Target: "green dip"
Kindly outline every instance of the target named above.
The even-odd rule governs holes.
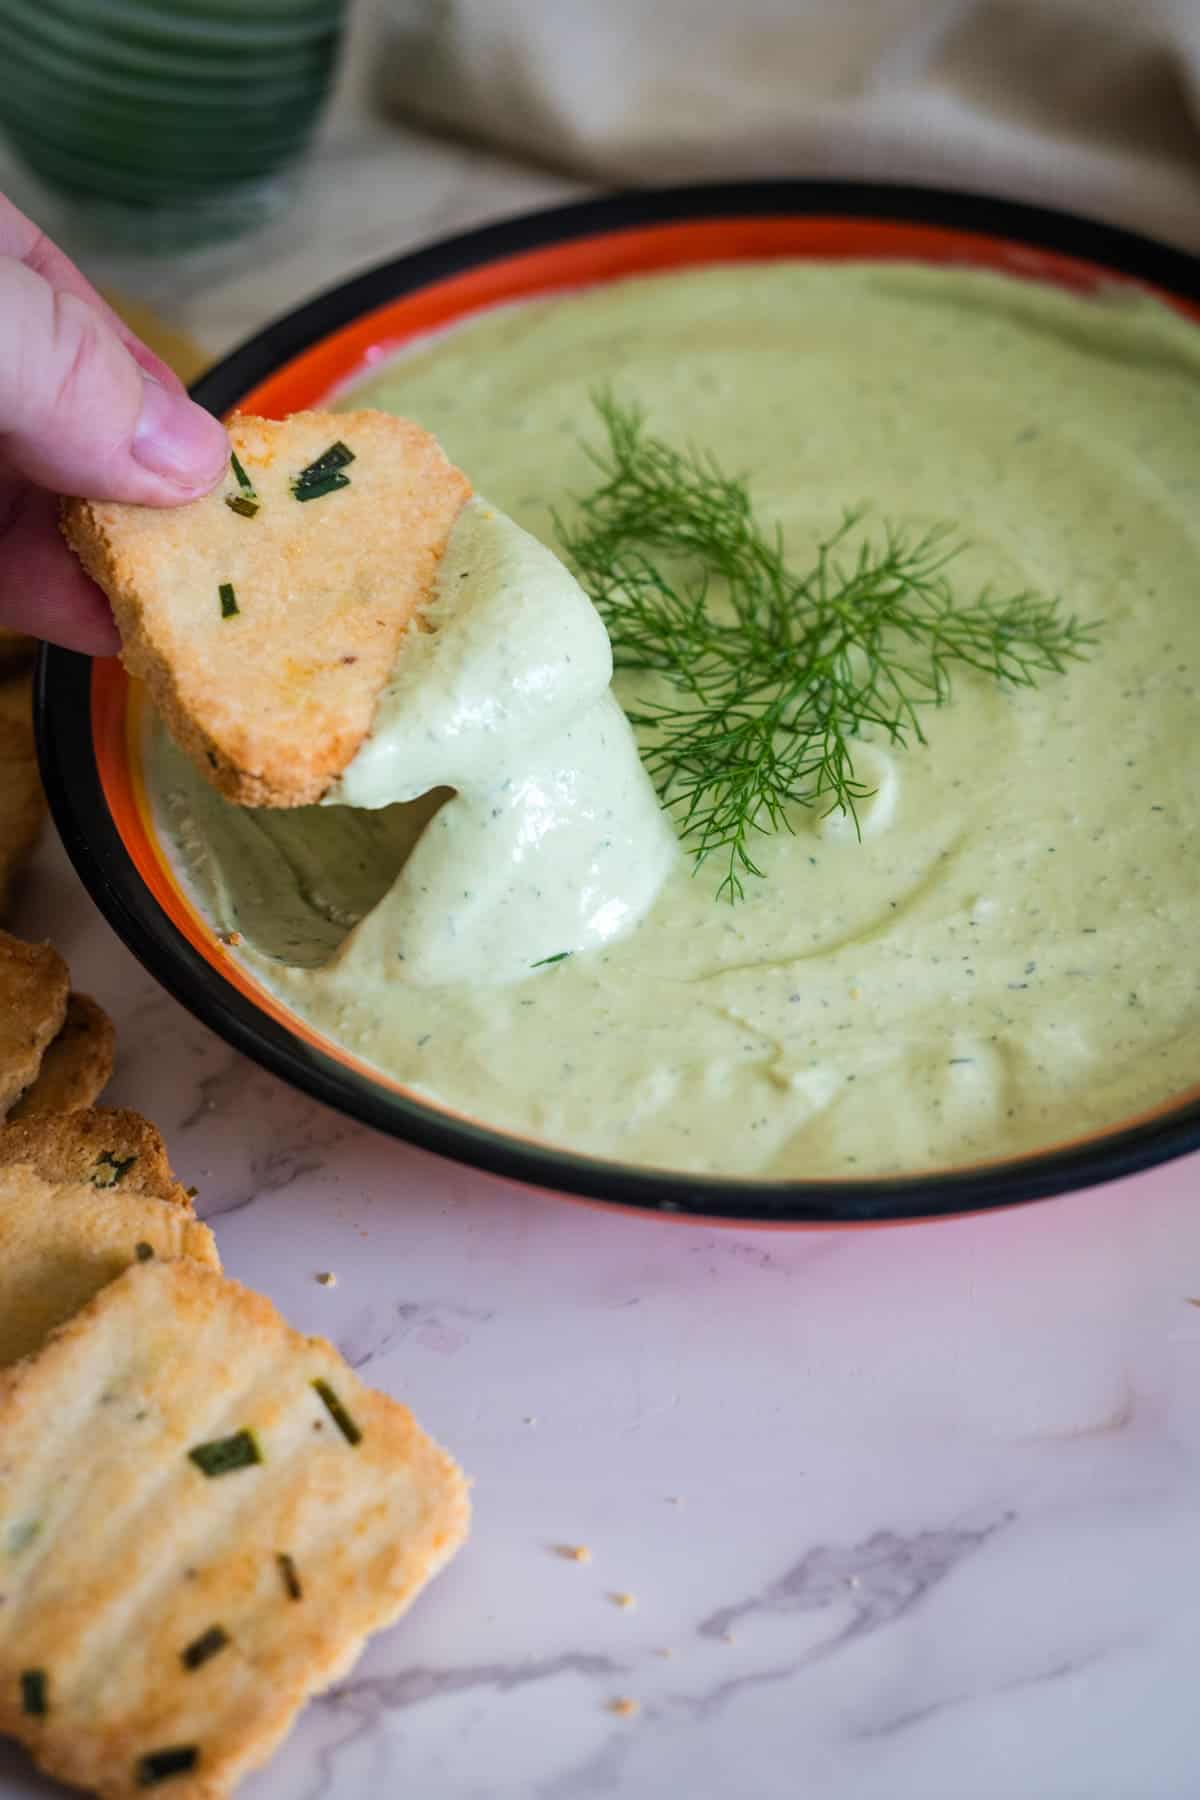
[[[911,267],[769,263],[632,281],[488,315],[394,362],[352,395],[425,424],[500,510],[551,545],[551,514],[595,480],[580,441],[593,427],[588,393],[603,383],[645,408],[655,434],[714,450],[725,469],[747,475],[759,510],[804,562],[849,505],[915,528],[948,520],[974,547],[953,566],[955,585],[1057,593],[1071,612],[1104,622],[1092,659],[1028,692],[958,677],[953,704],[926,717],[927,747],[864,747],[859,767],[877,786],[859,843],[844,820],[802,814],[755,852],[766,872],[735,908],[714,901],[715,877],[663,852],[621,748],[631,849],[640,895],[621,932],[544,942],[533,902],[510,905],[511,935],[481,944],[472,917],[437,904],[443,935],[417,980],[390,951],[415,924],[414,899],[385,898],[443,791],[418,804],[251,814],[229,807],[161,740],[151,770],[161,822],[214,925],[243,933],[248,967],[318,1029],[424,1095],[493,1125],[613,1159],[697,1171],[795,1178],[914,1171],[1033,1151],[1157,1106],[1200,1078],[1200,841],[1200,331],[1131,289],[1090,301],[1012,278]],[[464,895],[503,883],[503,858],[458,828]],[[455,797],[433,819],[453,822]]]

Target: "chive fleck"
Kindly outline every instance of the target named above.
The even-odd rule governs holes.
[[[20,1683],[23,1711],[26,1715],[44,1717],[48,1713],[47,1678],[45,1671],[41,1669],[30,1669],[20,1672]]]
[[[321,455],[303,469],[293,482],[293,487],[306,486],[330,474],[342,470],[355,460],[355,455],[342,440],[337,440]]]
[[[349,479],[342,471],[355,460],[355,455],[344,442],[337,440],[321,455],[308,465],[293,479],[291,486],[294,497],[301,502],[321,497],[349,485]]]
[[[111,1188],[118,1184],[123,1177],[137,1160],[136,1154],[120,1159],[107,1151],[98,1157],[89,1178],[91,1185],[103,1189]]]
[[[20,1555],[37,1537],[41,1529],[41,1520],[27,1518],[16,1522],[9,1528],[7,1546],[8,1553],[13,1556]]]
[[[237,615],[239,610],[234,588],[231,583],[221,583],[219,589],[219,594],[222,618],[227,618]]]
[[[329,1383],[318,1377],[312,1384],[343,1435],[351,1445],[356,1445],[361,1441],[362,1431],[345,1408]]]
[[[135,1254],[139,1262],[145,1262],[153,1259],[155,1253],[152,1245],[144,1240],[138,1242],[135,1246]]]
[[[298,501],[303,502],[318,498],[350,485],[349,478],[342,473],[330,472],[311,481],[300,479],[293,483],[292,490],[294,496]]]
[[[290,1554],[282,1552],[277,1554],[277,1562],[284,1588],[291,1600],[298,1601],[303,1598],[303,1590],[294,1560]]]
[[[215,1624],[208,1629],[184,1648],[180,1654],[183,1665],[187,1670],[196,1670],[230,1643],[229,1635],[221,1625]]]
[[[250,1429],[242,1429],[233,1435],[194,1446],[186,1453],[207,1477],[214,1478],[264,1461],[257,1441]]]
[[[536,961],[529,966],[532,968],[537,968],[551,965],[559,963],[568,958],[572,953],[569,951],[563,951]]]
[[[153,1786],[176,1775],[190,1772],[199,1764],[199,1749],[193,1745],[180,1745],[157,1750],[143,1755],[135,1766],[134,1774],[136,1785],[143,1788]]]
[[[239,515],[250,518],[255,517],[259,509],[259,501],[244,495],[226,496],[225,503],[230,510]]]
[[[232,471],[240,487],[247,493],[253,495],[255,491],[254,486],[247,474],[236,453],[233,452],[230,459]]]

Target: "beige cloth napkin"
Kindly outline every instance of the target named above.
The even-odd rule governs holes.
[[[1200,0],[385,0],[381,92],[396,114],[604,181],[640,183],[760,175],[836,175],[961,185],[1074,208],[1200,249]]]

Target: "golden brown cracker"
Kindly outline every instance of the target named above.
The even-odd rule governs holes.
[[[0,626],[0,672],[23,667],[32,662],[37,649],[37,640],[7,627]]]
[[[30,944],[0,931],[0,1116],[6,1111],[35,1078],[46,1048],[64,1022],[69,986],[68,966],[49,944]]]
[[[45,1180],[30,1163],[0,1166],[0,1367],[36,1351],[54,1328],[64,1323],[105,1285],[133,1263],[154,1256],[162,1258],[190,1257],[219,1270],[220,1265],[211,1232],[183,1207],[119,1184],[106,1186],[93,1181],[61,1183]]]
[[[19,673],[0,679],[0,918],[6,914],[16,883],[36,843],[47,811],[38,771],[31,705],[31,679],[27,674]]]
[[[70,1113],[37,1115],[0,1125],[0,1169],[15,1164],[29,1164],[45,1180],[53,1184],[89,1183],[100,1188],[119,1187],[124,1191],[146,1194],[191,1211],[190,1197],[171,1171],[162,1137],[155,1127],[133,1110],[124,1109],[82,1109]]]
[[[429,434],[410,422],[380,412],[300,413],[281,423],[244,415],[230,421],[230,439],[251,490],[244,488],[232,470],[212,494],[185,507],[161,509],[76,500],[63,505],[63,533],[112,602],[128,670],[147,682],[171,732],[214,786],[234,801],[259,807],[315,803],[350,761],[365,737],[406,627],[429,595],[452,524],[472,489]],[[334,489],[301,502],[293,489],[297,477],[336,445],[344,445],[354,459],[333,472]]]
[[[0,717],[14,722],[28,724],[32,732],[32,689],[33,681],[32,672],[28,670],[0,673]]]
[[[69,995],[63,1026],[45,1051],[36,1078],[9,1112],[9,1121],[41,1114],[68,1113],[92,1106],[111,1077],[115,1052],[115,1031],[109,1016],[92,997],[74,992]]]
[[[267,1300],[195,1263],[135,1263],[30,1358],[0,1374],[0,1536],[5,1604],[0,1610],[0,1730],[21,1738],[45,1770],[114,1800],[133,1800],[165,1767],[173,1770],[167,1791],[179,1800],[219,1800],[281,1740],[303,1703],[350,1667],[368,1634],[396,1618],[462,1542],[468,1527],[466,1483],[453,1460],[424,1434],[405,1407],[363,1385],[328,1343],[293,1332]]]

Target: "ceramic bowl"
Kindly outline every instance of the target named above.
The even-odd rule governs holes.
[[[856,1225],[955,1215],[1025,1202],[1128,1174],[1200,1146],[1200,1087],[1104,1133],[1014,1160],[888,1178],[763,1180],[698,1176],[602,1161],[496,1129],[412,1094],[322,1037],[256,983],[221,944],[180,886],[155,833],[142,781],[140,735],[144,704],[118,664],[51,649],[42,657],[36,695],[40,754],[50,805],[67,849],[86,887],[121,938],[166,988],[228,1042],[296,1087],[359,1121],[457,1160],[558,1193],[654,1212],[775,1226]],[[531,214],[423,248],[335,288],[274,323],[215,367],[193,390],[217,414],[238,407],[275,416],[322,404],[332,392],[416,338],[489,308],[639,273],[774,257],[895,259],[987,268],[1088,293],[1116,279],[1145,284],[1200,321],[1200,262],[1148,240],[1065,215],[991,199],[903,187],[787,182],[640,192]]]

